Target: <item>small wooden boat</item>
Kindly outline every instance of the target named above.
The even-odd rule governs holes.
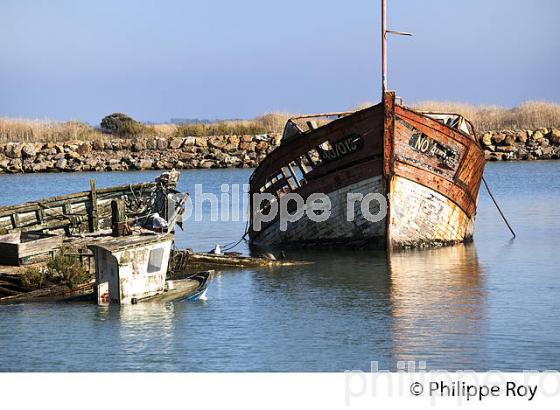
[[[189,280],[193,280],[198,282],[198,286],[194,292],[186,297],[186,300],[192,301],[199,300],[206,300],[206,293],[208,288],[210,284],[213,279],[214,271],[206,271],[202,272],[196,273],[188,277]]]
[[[485,162],[483,151],[471,123],[459,114],[419,112],[403,105],[392,91],[387,91],[386,58],[386,36],[390,31],[385,28],[385,0],[382,0],[383,87],[381,103],[355,112],[318,114],[291,118],[286,124],[281,144],[260,163],[250,178],[250,195],[271,194],[274,199],[262,202],[256,209],[251,209],[250,242],[255,247],[297,247],[305,245],[339,245],[380,246],[391,248],[421,247],[452,244],[472,239],[478,194]],[[273,219],[263,217],[288,193],[298,194],[305,200],[318,193],[327,195],[331,204],[330,217],[324,221],[316,222],[304,215],[296,221],[290,221],[282,231],[279,214]],[[353,215],[348,215],[348,194],[366,196],[370,194],[381,194],[386,200],[387,209],[384,217],[376,221],[364,216],[365,210],[377,215],[382,204],[372,201],[364,208],[354,204]],[[258,219],[268,221],[257,228],[254,221]],[[316,122],[319,118],[328,119],[321,125]]]
[[[136,300],[135,303],[140,302],[156,302],[160,303],[164,302],[181,301],[183,300],[188,301],[205,300],[205,295],[208,288],[214,277],[214,271],[210,270],[189,275],[181,279],[177,279],[167,280],[165,291],[147,298]]]

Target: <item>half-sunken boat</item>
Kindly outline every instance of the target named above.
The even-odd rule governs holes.
[[[60,247],[64,236],[73,236],[101,232],[111,228],[121,230],[136,226],[151,228],[154,222],[160,221],[173,230],[176,223],[180,224],[184,204],[188,195],[175,190],[180,173],[173,170],[162,173],[152,182],[125,185],[96,189],[94,181],[90,182],[92,190],[48,198],[17,205],[0,207],[0,264],[13,265],[29,264],[43,259]],[[120,220],[114,220],[117,214]]]
[[[125,206],[124,213],[129,220],[145,221],[149,216],[158,213],[169,220],[178,207],[173,206],[173,202],[181,202],[185,196],[175,189],[180,175],[178,171],[172,170],[163,173],[152,182],[125,185],[96,189],[94,180],[90,180],[91,190],[28,202],[19,205],[5,206],[0,206],[0,235],[4,235],[18,232],[52,232],[60,229],[68,233],[93,232],[101,229],[110,228],[112,223],[112,201],[117,200],[122,200]]]
[[[445,245],[471,240],[473,234],[477,199],[485,162],[483,152],[472,124],[459,114],[420,112],[407,107],[387,87],[387,60],[386,53],[387,33],[406,34],[386,30],[386,4],[382,1],[382,102],[369,108],[353,112],[319,114],[292,118],[286,122],[281,144],[260,163],[250,178],[250,195],[265,193],[274,195],[271,201],[251,201],[250,243],[257,247],[295,247],[305,245],[335,245],[382,246],[388,249]],[[321,222],[314,222],[306,214],[281,229],[279,214],[274,219],[262,217],[273,210],[273,202],[280,203],[280,198],[288,193],[297,193],[306,201],[312,194],[322,193],[329,197],[331,205],[329,218]],[[348,194],[366,195],[371,193],[383,195],[387,201],[386,215],[380,219],[366,217],[360,204],[355,205],[352,215],[348,215]],[[369,213],[378,215],[382,204],[377,201],[369,201]],[[254,223],[257,218],[268,221],[257,228]],[[331,120],[318,125],[320,118]]]

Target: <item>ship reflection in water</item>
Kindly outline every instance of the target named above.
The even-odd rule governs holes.
[[[429,369],[436,365],[440,370],[467,369],[474,363],[481,363],[483,349],[481,336],[485,331],[485,323],[484,319],[486,302],[484,286],[484,275],[479,263],[475,246],[469,244],[437,249],[396,253],[390,256],[389,265],[391,284],[390,296],[392,309],[392,334],[394,346],[393,353],[394,361],[426,361]]]

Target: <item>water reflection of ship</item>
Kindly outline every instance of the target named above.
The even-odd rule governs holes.
[[[429,369],[435,366],[439,369],[471,369],[485,360],[480,355],[484,350],[481,346],[484,329],[485,295],[482,270],[479,264],[475,246],[471,244],[431,250],[396,253],[389,256],[389,267],[391,274],[391,297],[393,324],[394,362],[403,361],[417,361],[425,360]]]

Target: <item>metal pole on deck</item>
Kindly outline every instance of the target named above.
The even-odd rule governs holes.
[[[387,48],[386,25],[386,0],[381,0],[381,6],[382,8],[381,13],[382,25],[381,23],[382,31],[382,89],[382,101],[384,98],[385,93],[387,90]]]
[[[413,33],[390,30],[388,30],[386,25],[387,23],[386,13],[387,11],[387,0],[381,0],[381,10],[382,42],[382,100],[384,100],[385,93],[388,89],[388,82],[387,78],[388,74],[387,49],[387,35],[391,34],[403,36],[412,36]]]

